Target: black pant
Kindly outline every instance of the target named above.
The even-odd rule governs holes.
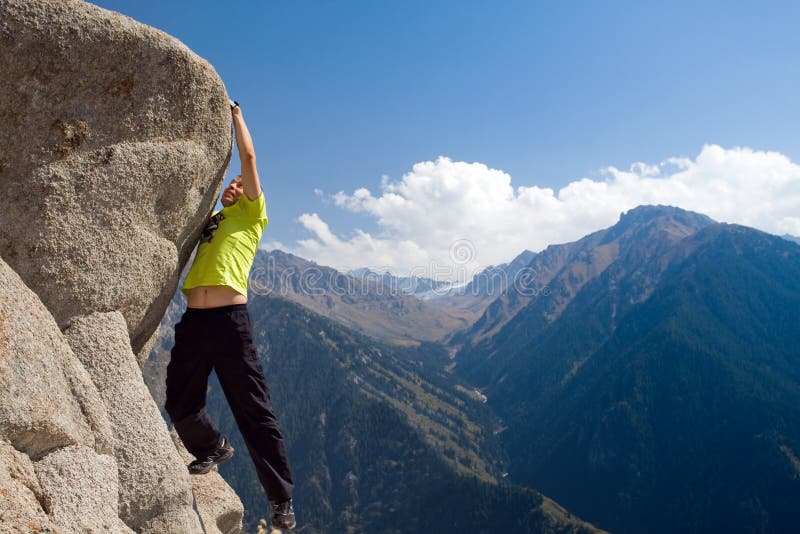
[[[215,370],[255,466],[260,481],[271,503],[279,503],[292,497],[293,484],[282,435],[272,409],[270,397],[253,340],[250,320],[245,304],[206,309],[188,308],[175,328],[175,341],[167,371],[165,408],[188,451],[198,458],[205,456],[216,449],[222,436],[204,411],[208,378],[211,370]]]

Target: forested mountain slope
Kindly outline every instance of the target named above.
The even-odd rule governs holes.
[[[303,532],[575,532],[594,532],[594,528],[581,522],[533,490],[510,484],[497,476],[506,464],[495,438],[496,418],[451,376],[440,371],[449,360],[442,346],[423,342],[419,347],[400,347],[376,341],[287,300],[270,296],[251,295],[249,304],[255,336],[277,414],[285,433],[296,482],[296,501]],[[233,460],[219,468],[225,479],[234,487],[245,505],[245,523],[252,529],[260,517],[266,516],[266,500],[216,379],[212,375],[206,408],[238,450]],[[155,360],[168,359],[169,329],[162,331],[163,345],[152,354]],[[149,383],[161,380],[154,361],[148,368]],[[177,319],[179,307],[176,299],[171,320]]]
[[[616,532],[787,531],[800,522],[800,461],[800,248],[796,244],[742,226],[710,224],[668,246],[655,247],[659,226],[652,226],[646,238],[631,241],[628,252],[583,286],[557,315],[545,297],[533,301],[490,339],[459,353],[457,371],[484,387],[491,406],[505,419],[504,444],[511,459],[510,479],[541,489],[593,523]],[[661,215],[654,211],[637,223],[641,228],[658,222]]]
[[[446,310],[432,306],[400,290],[370,277],[356,277],[279,250],[268,251],[258,250],[251,273],[249,285],[251,294],[277,296],[290,300],[348,327],[394,344],[416,345],[420,342],[440,340],[455,330],[467,326],[472,316],[457,310]]]
[[[590,234],[575,242],[553,245],[532,257],[525,267],[516,269],[513,282],[485,308],[481,317],[466,329],[448,338],[454,346],[477,344],[495,335],[528,306],[538,307],[543,319],[548,323],[558,316],[585,285],[601,275],[611,266],[636,266],[652,257],[672,248],[674,244],[714,221],[703,215],[667,206],[641,206],[621,215],[620,220],[616,225]],[[664,265],[652,265],[653,269],[641,283],[648,284],[658,277]],[[535,328],[529,335],[537,335]]]

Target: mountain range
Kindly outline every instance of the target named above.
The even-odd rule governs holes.
[[[453,310],[443,310],[432,306],[395,286],[386,285],[384,279],[367,276],[351,276],[280,250],[258,251],[251,273],[249,286],[251,294],[276,296],[289,300],[349,327],[363,332],[373,337],[401,345],[416,345],[423,341],[440,341],[451,331],[466,327],[474,317],[470,314]]]
[[[643,206],[622,214],[618,223],[575,242],[551,246],[538,253],[526,251],[507,264],[488,268],[457,288],[358,270],[348,275],[278,251],[260,252],[254,267],[249,305],[262,356],[298,467],[299,501],[310,513],[308,533],[351,528],[355,532],[459,532],[467,528],[479,532],[591,531],[595,526],[615,532],[783,532],[800,523],[800,333],[800,245],[747,227],[718,223],[703,215],[666,206]],[[221,469],[251,511],[259,508],[260,491],[246,461]],[[156,399],[170,342],[169,327],[181,308],[177,298],[162,325],[162,340],[149,361],[149,383]],[[211,383],[208,406],[236,440],[236,433],[216,384]],[[435,506],[435,517],[420,517],[419,506]],[[299,272],[316,272],[311,284]]]
[[[503,445],[510,458],[510,479],[540,488],[586,519],[615,532],[785,531],[800,523],[796,503],[800,502],[800,330],[800,246],[746,227],[716,223],[704,217],[677,209],[644,207],[628,212],[615,226],[567,246],[576,257],[551,280],[550,295],[534,299],[491,336],[464,347],[456,356],[456,374],[479,386],[498,415],[504,418]],[[592,261],[598,250],[612,248],[601,263]]]
[[[573,516],[559,505],[531,488],[509,483],[503,476],[507,461],[494,432],[499,422],[476,394],[443,370],[450,358],[442,345],[426,342],[413,346],[397,345],[371,338],[280,296],[251,294],[249,305],[260,360],[270,385],[270,393],[285,436],[296,481],[295,500],[301,524],[300,532],[314,533],[335,532],[498,532],[595,533],[601,531]],[[266,500],[249,457],[244,451],[218,469],[245,505],[245,529],[253,533],[260,518],[268,516]],[[154,397],[163,409],[165,368],[172,342],[171,325],[178,321],[183,305],[177,294],[168,311],[158,342],[143,373]],[[206,409],[239,452],[247,450],[213,373],[208,388]]]

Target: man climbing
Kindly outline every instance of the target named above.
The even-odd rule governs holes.
[[[292,502],[293,484],[282,435],[272,409],[270,396],[253,340],[250,318],[247,309],[247,281],[261,235],[268,222],[264,197],[259,181],[253,144],[238,104],[232,103],[232,114],[242,171],[224,191],[221,200],[224,209],[214,213],[203,232],[193,263],[181,290],[188,298],[187,309],[175,329],[175,341],[167,371],[165,408],[188,451],[197,458],[187,466],[191,474],[204,474],[233,456],[233,448],[209,419],[204,409],[208,377],[212,369],[216,371],[220,383],[256,468],[259,479],[271,503],[273,527],[291,529],[296,525]]]

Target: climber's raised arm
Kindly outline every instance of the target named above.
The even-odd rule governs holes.
[[[256,158],[252,139],[242,116],[241,108],[236,104],[232,109],[233,121],[235,129],[237,146],[241,162],[241,176],[244,193],[251,200],[257,199],[261,194],[261,187],[256,166]]]

